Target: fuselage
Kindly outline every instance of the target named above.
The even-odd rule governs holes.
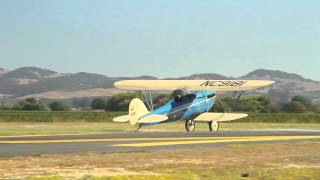
[[[165,115],[169,117],[166,121],[159,122],[163,123],[170,122],[180,120],[185,120],[194,118],[200,114],[206,112],[212,108],[215,103],[216,94],[215,91],[197,91],[197,92],[184,95],[178,98],[171,99],[169,102],[157,109],[156,109],[145,115],[146,116],[153,114],[156,114]],[[143,126],[153,125],[156,124],[160,124],[158,123],[146,123],[148,124],[143,124]]]

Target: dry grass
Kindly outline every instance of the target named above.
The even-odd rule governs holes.
[[[0,136],[15,135],[28,135],[51,134],[81,134],[104,133],[113,133],[130,132],[134,132],[136,128],[131,126],[127,123],[100,122],[64,122],[42,123],[34,123],[30,122],[26,123],[18,123],[14,122],[10,123],[4,123],[0,123]],[[300,129],[307,130],[320,130],[320,124],[297,124],[275,123],[221,123],[220,130],[277,130],[281,129],[292,130]],[[157,125],[143,128],[139,131],[150,132],[184,132],[184,122],[174,122],[172,123],[161,124]],[[208,125],[204,123],[198,123],[196,126],[196,131],[208,131]]]
[[[260,144],[242,145],[238,144],[215,148],[204,149],[202,148],[195,148],[187,150],[168,151],[136,152],[101,154],[59,155],[45,155],[29,157],[19,157],[0,160],[0,178],[9,179],[25,178],[34,179],[77,179],[81,178],[86,179],[242,179],[247,176],[253,179],[290,179],[317,179],[320,175],[320,142],[304,142],[306,143],[283,144],[279,143],[275,144]]]

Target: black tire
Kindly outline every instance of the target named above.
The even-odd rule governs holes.
[[[208,123],[209,127],[209,131],[212,132],[217,132],[219,129],[219,123],[216,121],[212,121]]]
[[[195,129],[195,122],[192,120],[186,120],[185,123],[185,127],[186,131],[191,132],[189,131],[194,131]]]

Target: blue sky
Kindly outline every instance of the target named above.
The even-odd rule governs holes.
[[[147,74],[162,77],[172,77],[188,75],[195,73],[217,73],[233,76],[239,76],[258,68],[274,69],[297,73],[309,78],[320,80],[319,74],[320,62],[320,0],[267,0],[263,1],[253,0],[159,0],[67,0],[0,0],[0,67],[11,69],[23,66],[35,66],[52,69],[61,72],[76,72],[83,71],[104,74],[110,76],[134,76]]]

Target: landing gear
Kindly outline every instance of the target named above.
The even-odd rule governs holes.
[[[134,131],[137,132],[138,132],[140,128],[141,129],[143,127],[143,123],[139,123],[138,128]]]
[[[186,131],[191,132],[189,131],[194,131],[195,128],[195,124],[194,120],[188,119],[190,120],[186,120],[185,123],[185,125]]]
[[[212,121],[208,123],[209,127],[209,129],[211,132],[214,131],[215,131],[215,132],[219,130],[219,125],[217,121]]]

